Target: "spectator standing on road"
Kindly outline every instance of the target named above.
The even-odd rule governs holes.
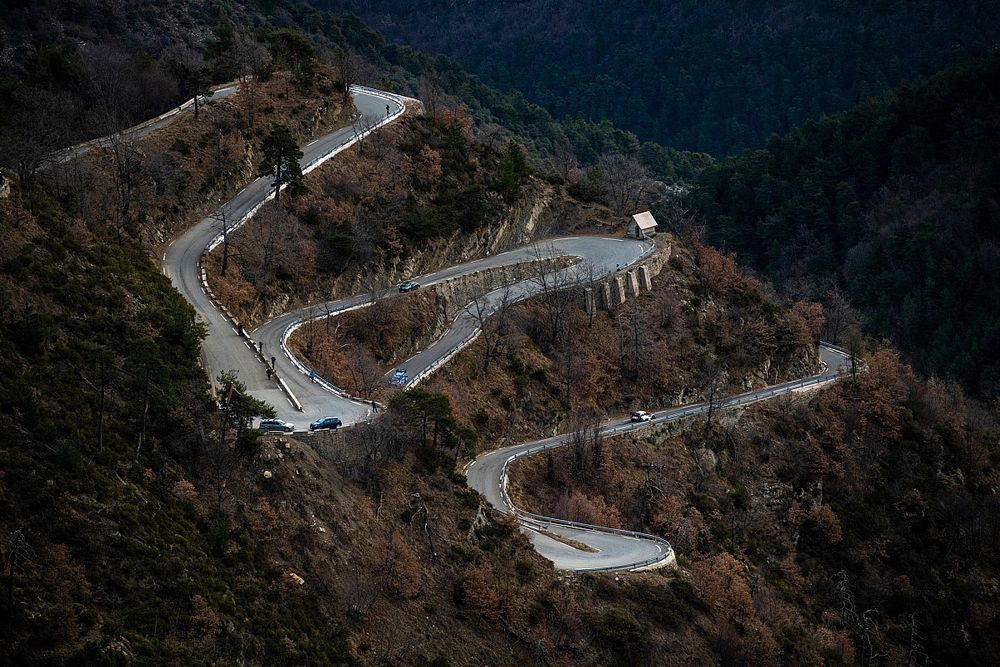
[[[315,370],[310,370],[308,375],[311,382],[315,382],[316,374]]]

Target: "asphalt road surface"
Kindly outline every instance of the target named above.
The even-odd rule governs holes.
[[[371,294],[364,294],[310,306],[284,314],[263,324],[250,334],[254,342],[262,342],[267,357],[276,355],[276,369],[303,408],[300,412],[287,398],[270,400],[281,418],[296,424],[297,430],[307,427],[308,423],[324,416],[339,416],[346,426],[369,417],[370,403],[355,401],[338,394],[321,378],[310,379],[308,367],[284,350],[284,342],[295,327],[312,318],[335,314],[372,303],[372,299],[393,299],[399,294],[395,285]],[[545,282],[548,286],[575,283],[584,266],[588,276],[603,276],[637,262],[652,251],[653,245],[646,241],[589,237],[571,237],[551,240],[473,261],[414,278],[423,289],[446,280],[489,268],[528,262],[538,258],[578,257],[581,261],[548,277]],[[479,320],[471,309],[461,312],[442,338],[396,367],[405,370],[410,380],[409,386],[469,341],[479,330]],[[544,287],[542,281],[527,279],[483,296],[483,312],[491,311],[500,301],[514,302],[539,293]],[[231,344],[234,333],[231,329],[227,337]],[[264,373],[263,367],[258,363],[258,373]]]
[[[465,471],[469,486],[476,490],[498,510],[518,516],[523,530],[539,553],[553,562],[556,568],[579,571],[626,570],[655,567],[673,562],[674,556],[668,542],[651,536],[623,531],[615,533],[597,526],[590,527],[528,514],[515,507],[506,493],[507,466],[515,459],[567,445],[574,435],[570,433],[539,441],[517,445],[485,453],[469,464]],[[824,369],[816,375],[717,400],[714,409],[729,409],[812,389],[836,380],[847,368],[847,356],[841,351],[823,344],[819,350]],[[607,437],[707,413],[709,406],[707,402],[657,411],[652,421],[633,423],[626,417],[604,423],[600,431]],[[553,535],[587,545],[591,550],[580,549],[552,537]]]

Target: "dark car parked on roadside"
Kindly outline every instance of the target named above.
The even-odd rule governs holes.
[[[311,423],[309,426],[310,431],[314,431],[328,429],[335,429],[343,425],[340,418],[336,417],[325,417]]]
[[[258,430],[261,432],[283,432],[290,433],[294,431],[295,424],[278,419],[264,419],[259,423]]]

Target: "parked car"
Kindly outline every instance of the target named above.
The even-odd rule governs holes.
[[[417,289],[420,287],[419,283],[411,280],[408,280],[400,284],[398,288],[400,292],[409,292]]]
[[[632,413],[629,421],[636,423],[650,421],[656,416],[645,411],[640,410]]]
[[[261,432],[283,432],[290,433],[294,431],[295,425],[291,423],[278,419],[264,419],[259,423],[258,430]]]
[[[336,417],[325,417],[311,423],[309,426],[310,431],[314,431],[326,429],[335,429],[343,425],[340,418]]]
[[[389,379],[390,386],[401,387],[407,384],[409,378],[405,369],[397,369]]]

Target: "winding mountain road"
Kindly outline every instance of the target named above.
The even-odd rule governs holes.
[[[191,303],[208,330],[203,346],[203,361],[210,378],[222,371],[234,370],[253,395],[273,405],[282,419],[298,422],[299,431],[310,421],[326,415],[341,417],[345,425],[369,418],[369,403],[354,400],[320,378],[309,378],[309,369],[289,352],[286,341],[296,327],[317,316],[329,316],[372,303],[373,294],[354,296],[289,312],[265,323],[247,336],[240,337],[230,318],[215,307],[201,268],[201,257],[221,241],[221,228],[217,214],[199,222],[171,244],[162,258],[162,269],[181,294]],[[536,549],[559,569],[582,571],[634,570],[664,566],[676,560],[669,542],[653,535],[588,525],[528,513],[514,506],[506,491],[507,467],[516,459],[569,444],[573,434],[563,435],[485,453],[466,467],[467,482],[498,510],[514,515]],[[579,257],[587,271],[564,268],[549,275],[545,280],[524,280],[484,296],[487,313],[500,302],[522,300],[554,286],[567,286],[584,277],[592,281],[639,262],[653,250],[652,244],[643,240],[573,237],[554,240],[462,264],[416,278],[424,287],[484,269],[548,258]],[[334,131],[309,143],[303,150],[302,169],[306,173],[371,132],[406,113],[406,98],[355,85],[350,92],[360,117],[354,125]],[[480,322],[467,307],[438,341],[400,365],[416,382],[474,339]],[[814,376],[715,401],[715,409],[738,407],[834,382],[847,361],[844,352],[823,344],[820,349],[824,369]],[[248,220],[274,194],[270,178],[258,178],[223,207],[231,230]],[[633,424],[622,418],[602,424],[601,433],[610,436],[707,413],[707,402],[660,411],[652,422]],[[130,130],[146,134],[170,122],[190,103]],[[58,153],[55,160],[63,161],[102,144],[103,138]],[[283,386],[266,375],[264,360],[272,358]],[[393,298],[397,291],[391,287],[374,294],[375,299]],[[235,85],[216,90],[216,96],[233,93]]]
[[[507,493],[507,467],[516,459],[568,445],[575,434],[566,433],[543,440],[513,446],[485,453],[467,465],[465,472],[469,486],[477,490],[497,509],[516,516],[536,550],[560,569],[584,571],[635,570],[669,565],[676,559],[668,542],[655,536],[629,531],[619,531],[531,514],[516,507]],[[829,345],[821,345],[819,350],[823,366],[821,372],[809,377],[778,384],[715,401],[713,410],[725,410],[817,388],[838,379],[847,366],[847,354]],[[708,413],[708,402],[670,408],[657,412],[653,421],[633,423],[626,417],[602,423],[600,433],[608,437]],[[575,548],[555,538],[583,543],[590,551]]]
[[[216,308],[207,290],[201,268],[201,256],[220,241],[222,230],[219,216],[224,212],[231,231],[250,218],[263,204],[274,196],[272,177],[260,177],[251,183],[213,215],[204,219],[170,244],[162,259],[163,270],[177,289],[194,307],[207,329],[207,336],[203,344],[203,359],[206,370],[213,382],[219,372],[234,370],[253,395],[275,406],[281,416],[289,421],[301,421],[302,414],[290,403],[287,395],[277,382],[266,377],[265,367],[251,348],[251,340],[239,336],[232,321]],[[358,141],[359,136],[394,120],[406,111],[402,97],[353,85],[351,92],[354,104],[363,121],[337,130],[314,140],[304,147],[301,163],[304,172],[308,172]],[[308,413],[320,416],[342,412],[345,424],[365,417],[366,409],[362,404],[344,402],[328,391],[323,395],[333,403],[329,406],[317,406]],[[277,344],[265,344],[263,351],[266,357],[285,358]],[[296,373],[286,375],[286,367],[278,367],[278,376],[289,382]]]
[[[307,422],[327,415],[340,417],[345,425],[368,418],[369,404],[350,399],[320,378],[310,380],[308,368],[291,354],[286,345],[287,338],[298,326],[317,316],[331,316],[370,304],[375,299],[396,298],[399,292],[393,286],[373,294],[364,294],[310,306],[284,314],[263,324],[249,335],[256,342],[262,342],[265,350],[281,350],[265,356],[276,356],[276,370],[301,405],[301,412],[285,397],[279,401],[272,400],[280,417],[301,427]],[[415,278],[424,288],[455,278],[490,268],[528,262],[541,258],[576,257],[588,263],[588,275],[603,276],[614,272],[617,267],[633,264],[652,252],[653,245],[645,241],[588,237],[572,237],[552,240],[469,262]],[[411,386],[472,340],[479,331],[479,320],[470,309],[464,309],[442,337],[398,366],[407,372]],[[544,289],[541,282],[529,278],[486,294],[483,298],[484,313],[490,311],[503,300],[518,301],[540,293]],[[574,266],[557,271],[546,279],[547,287],[576,282]],[[266,381],[264,367],[257,363],[258,380]],[[230,329],[227,338],[232,343],[234,332]]]

